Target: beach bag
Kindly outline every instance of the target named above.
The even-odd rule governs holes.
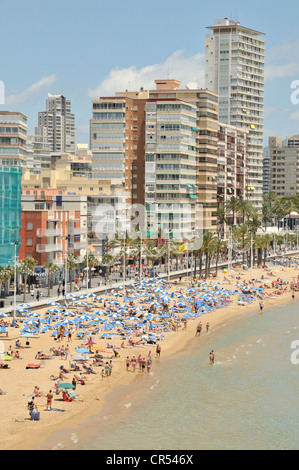
[[[38,421],[40,420],[40,412],[37,410],[33,410],[31,413],[31,420]]]

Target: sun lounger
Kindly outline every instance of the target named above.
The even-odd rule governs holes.
[[[2,336],[6,335],[4,336],[8,336],[8,332],[6,327],[1,327],[0,330],[0,335]]]

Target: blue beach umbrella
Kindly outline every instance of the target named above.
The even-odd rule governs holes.
[[[75,350],[76,353],[81,354],[89,354],[89,350],[85,348],[79,348]]]

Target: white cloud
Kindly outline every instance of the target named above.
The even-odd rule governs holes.
[[[176,51],[162,63],[145,66],[139,69],[134,65],[122,69],[118,68],[112,69],[107,77],[94,89],[88,90],[88,96],[92,99],[96,99],[102,96],[114,96],[116,92],[121,92],[126,90],[137,91],[142,87],[145,89],[154,89],[154,79],[164,79],[169,78],[181,81],[183,86],[187,85],[199,87],[203,87],[204,83],[204,54],[199,54],[189,57],[185,57],[183,49]]]
[[[6,103],[10,105],[19,105],[27,101],[38,97],[46,92],[48,92],[53,84],[57,78],[55,74],[44,77],[26,89],[20,92],[7,94],[6,97]]]
[[[278,78],[294,77],[299,76],[299,64],[298,60],[299,40],[297,39],[293,41],[285,42],[277,45],[266,51],[266,56],[267,58],[265,68],[265,80],[272,80]]]

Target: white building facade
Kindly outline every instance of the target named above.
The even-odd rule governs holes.
[[[219,94],[219,121],[224,123],[243,128],[248,129],[250,138],[249,147],[248,186],[249,199],[255,207],[261,207],[263,198],[263,124],[264,102],[264,75],[265,41],[262,37],[263,33],[241,26],[239,22],[226,19],[215,20],[215,25],[207,28],[213,33],[206,35],[205,48],[205,87]]]

